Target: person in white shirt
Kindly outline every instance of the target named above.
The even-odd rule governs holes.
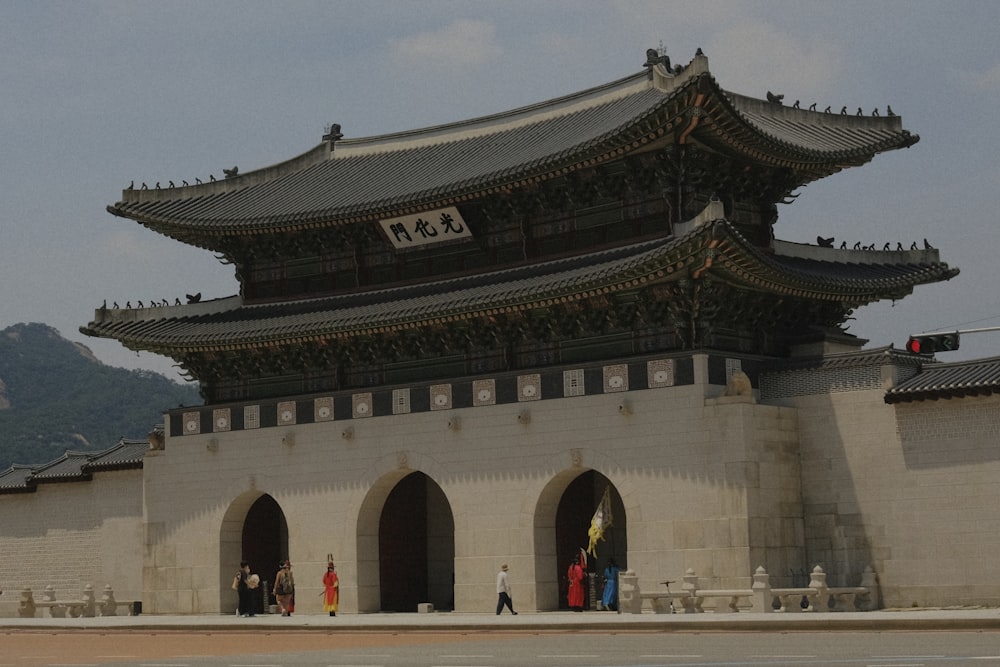
[[[508,608],[513,615],[517,615],[512,606],[512,600],[510,594],[511,589],[508,580],[508,565],[504,563],[497,575],[497,582],[496,586],[498,595],[498,600],[496,614],[501,615],[504,605]]]

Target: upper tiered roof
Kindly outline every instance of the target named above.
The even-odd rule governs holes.
[[[407,132],[343,140],[336,126],[320,145],[300,156],[274,166],[199,185],[153,189],[129,188],[109,211],[195,246],[214,247],[214,237],[308,229],[388,218],[453,205],[496,192],[506,192],[637,153],[672,144],[698,143],[749,162],[792,170],[799,185],[870,160],[879,152],[913,145],[919,138],[903,129],[899,116],[859,116],[811,111],[732,93],[719,86],[710,72],[707,58],[699,53],[686,67],[670,70],[661,63],[652,63],[638,74],[568,96],[490,116]]]

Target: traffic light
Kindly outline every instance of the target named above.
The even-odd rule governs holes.
[[[953,332],[951,333],[942,333],[910,336],[906,344],[906,350],[911,353],[916,354],[932,354],[936,352],[940,352],[956,350],[959,348],[959,332]]]

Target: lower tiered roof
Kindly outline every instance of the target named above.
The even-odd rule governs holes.
[[[87,335],[116,339],[132,349],[151,351],[176,358],[190,352],[216,351],[338,339],[398,331],[540,308],[603,295],[614,295],[707,276],[745,290],[809,300],[843,303],[849,309],[883,299],[907,296],[915,285],[947,280],[959,272],[939,260],[937,249],[890,251],[856,251],[776,242],[773,253],[750,244],[723,218],[691,224],[687,233],[553,261],[427,283],[322,298],[267,304],[247,305],[237,296],[194,304],[140,309],[98,309],[92,322],[80,330]]]

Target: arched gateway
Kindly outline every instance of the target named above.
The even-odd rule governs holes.
[[[256,603],[259,611],[263,611],[263,607],[274,602],[270,594],[270,583],[278,569],[279,561],[288,556],[288,528],[283,511],[272,496],[259,493],[245,493],[233,502],[224,518],[220,539],[220,608],[225,611],[235,609],[236,597],[230,588],[232,578],[242,560],[249,562],[252,571],[268,584],[260,587]]]
[[[359,611],[416,612],[419,604],[429,602],[438,610],[454,609],[454,521],[450,505],[439,485],[422,472],[410,472],[404,476],[392,475],[373,486],[366,499],[358,522]]]
[[[602,573],[612,556],[623,569],[627,564],[627,522],[624,506],[619,492],[609,479],[598,471],[573,469],[565,471],[553,478],[541,493],[535,513],[534,527],[536,586],[536,597],[539,610],[567,609],[567,572],[570,561],[578,558],[580,550],[588,548],[588,531],[594,514],[607,489],[609,496],[613,520],[596,549],[597,557],[588,556],[586,572],[594,574],[595,594],[599,598],[603,586]]]

